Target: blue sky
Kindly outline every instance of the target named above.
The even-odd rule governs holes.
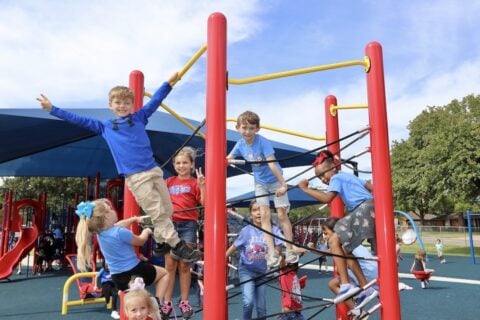
[[[302,0],[255,1],[245,0],[220,2],[195,0],[173,1],[145,1],[109,0],[84,2],[68,0],[64,1],[0,0],[0,91],[2,108],[37,107],[35,97],[42,91],[57,105],[64,107],[107,107],[107,90],[118,84],[127,84],[130,71],[137,69],[144,72],[147,91],[152,91],[173,72],[179,70],[206,41],[207,16],[216,11],[224,13],[228,22],[228,67],[230,78],[240,78],[363,58],[365,46],[371,41],[378,41],[383,45],[390,140],[396,140],[408,138],[407,124],[427,106],[443,105],[472,93],[477,94],[480,87],[480,20],[480,1],[374,1],[350,0],[328,1]],[[324,135],[323,104],[325,96],[335,94],[340,104],[367,103],[365,74],[360,66],[241,86],[229,86],[227,116],[234,117],[247,108],[257,112],[265,124],[315,135]],[[205,116],[205,58],[201,58],[176,87],[165,102],[181,115],[199,120]],[[340,131],[345,135],[367,124],[367,112],[363,110],[340,112]],[[262,129],[264,136],[310,149],[317,147],[320,143],[277,134]],[[343,153],[347,157],[366,147],[369,139],[365,139],[351,150]],[[366,155],[360,159],[361,168],[368,169],[370,158]]]

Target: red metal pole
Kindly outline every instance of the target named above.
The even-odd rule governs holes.
[[[330,95],[325,98],[325,110],[326,132],[326,143],[329,144],[333,142],[339,140],[339,124],[338,111],[333,116],[330,110],[331,105],[337,106],[337,101],[336,96]],[[344,206],[343,202],[340,197],[336,197],[329,205],[330,209],[330,215],[334,217],[341,218],[344,216]],[[336,306],[336,319],[347,320],[349,319],[348,312],[348,307],[343,303]],[[335,154],[340,158],[340,144],[337,142],[327,147],[328,150]],[[340,170],[341,166],[337,169]]]
[[[226,270],[225,266],[226,238],[226,169],[225,165],[226,157],[226,88],[227,84],[226,61],[226,17],[220,13],[212,13],[208,20],[207,51],[207,86],[206,101],[207,105],[206,116],[206,158],[205,162],[206,170],[205,228],[205,272],[204,319],[228,319],[228,315],[226,291]]]
[[[144,88],[144,76],[142,72],[137,70],[135,70],[130,73],[129,82],[129,88],[133,91],[134,95],[134,111],[136,111],[143,106]],[[133,195],[125,184],[124,191],[124,203],[123,218],[126,219],[131,217],[140,215],[140,209]],[[138,234],[139,230],[139,226],[135,223],[130,225],[130,229],[133,233]],[[135,248],[138,254],[138,247]]]
[[[394,214],[389,146],[388,130],[382,49],[380,43],[372,42],[366,46],[365,52],[370,59],[371,66],[367,76],[368,108],[369,114],[372,169],[372,173],[374,189],[373,191],[375,207],[377,254],[379,258],[379,282],[381,307],[381,319],[396,320],[401,319],[400,301],[398,287],[398,275],[395,246]]]

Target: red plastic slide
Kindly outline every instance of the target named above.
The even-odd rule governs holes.
[[[34,224],[32,227],[26,228],[22,228],[20,236],[15,246],[2,257],[0,259],[0,279],[8,278],[12,274],[13,270],[21,260],[34,246],[38,236],[38,229]]]

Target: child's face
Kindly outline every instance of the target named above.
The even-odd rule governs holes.
[[[239,125],[236,126],[236,128],[245,140],[249,144],[253,142],[255,135],[259,130],[259,128],[256,124],[252,124],[245,122],[244,122]]]
[[[115,115],[117,118],[122,117],[128,116],[133,110],[133,102],[131,99],[127,99],[113,98],[109,103],[109,107]]]
[[[332,176],[336,173],[336,169],[330,169],[335,165],[332,163],[323,162],[315,167],[315,173],[324,184],[329,184],[329,182]]]
[[[191,173],[192,172],[194,168],[194,164],[191,160],[187,155],[177,155],[175,158],[174,162],[174,166],[175,170],[179,177],[190,177]]]
[[[256,225],[260,224],[261,226],[261,217],[260,208],[258,204],[256,203],[255,202],[252,206],[250,214],[251,214],[252,220]]]
[[[330,236],[334,233],[334,231],[325,226],[322,226],[323,239],[328,240]]]
[[[140,297],[135,297],[137,298],[132,298],[129,302],[128,306],[125,307],[126,315],[128,320],[146,320],[149,314],[149,307],[147,303],[144,299]]]

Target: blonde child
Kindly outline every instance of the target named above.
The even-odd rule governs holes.
[[[175,229],[182,240],[191,248],[195,248],[197,243],[197,238],[199,211],[195,208],[204,203],[205,178],[200,168],[195,171],[195,166],[196,150],[190,147],[183,147],[173,159],[173,164],[177,175],[167,178],[166,183],[174,208],[172,219]],[[162,307],[162,313],[169,316],[173,308],[172,299],[175,283],[176,274],[177,268],[179,273],[180,287],[180,301],[178,306],[184,319],[189,319],[194,313],[192,308],[189,303],[189,296],[191,284],[191,276],[190,263],[185,262],[170,254],[166,254],[165,257],[166,262],[165,266],[169,274],[169,282]],[[196,178],[191,176],[196,171]]]
[[[163,176],[163,172],[154,160],[152,148],[146,129],[149,117],[153,115],[163,101],[167,96],[178,79],[178,74],[174,73],[154,94],[148,103],[134,113],[134,94],[128,87],[118,86],[111,89],[109,93],[109,107],[114,115],[114,119],[104,121],[75,114],[66,110],[54,106],[46,96],[42,94],[37,99],[44,110],[56,117],[77,125],[103,137],[108,145],[116,165],[119,175],[125,176],[125,183],[131,191],[137,202],[146,214],[150,216],[155,227],[154,236],[157,245],[154,249],[154,254],[158,256],[170,252],[185,261],[190,262],[202,259],[201,253],[188,247],[178,236],[170,218],[173,209]]]
[[[85,271],[90,264],[91,252],[90,244],[92,233],[97,235],[98,242],[102,253],[109,267],[112,279],[116,287],[120,290],[125,290],[129,288],[129,281],[134,274],[142,277],[147,285],[155,283],[155,295],[158,301],[162,301],[168,284],[168,274],[165,269],[140,260],[135,253],[134,247],[138,247],[143,246],[152,233],[151,229],[144,229],[139,236],[132,233],[127,227],[134,223],[142,223],[145,216],[137,216],[118,221],[117,213],[108,199],[98,199],[92,202],[82,202],[77,207],[76,213],[80,218],[78,225],[76,234],[77,252],[77,263],[78,267],[81,271]]]
[[[268,193],[275,193],[274,202],[276,210],[278,214],[279,224],[285,236],[286,242],[286,263],[293,263],[298,262],[298,254],[293,250],[291,242],[293,238],[292,227],[288,214],[290,206],[287,194],[287,185],[283,177],[282,167],[275,161],[274,150],[269,140],[258,134],[260,127],[260,119],[258,115],[251,111],[246,111],[238,116],[236,127],[242,137],[236,144],[226,159],[233,159],[241,155],[246,161],[268,161],[268,163],[251,164],[254,177],[256,200],[260,208],[262,223],[261,228],[271,233],[272,230],[269,198]],[[268,254],[266,258],[268,267],[277,267],[280,261],[278,253],[275,252],[273,237],[265,232],[265,238],[268,249]]]
[[[124,299],[124,311],[126,316],[128,320],[157,320],[158,306],[156,307],[154,302],[149,292],[142,288],[134,288],[136,289],[131,289],[125,294]]]

